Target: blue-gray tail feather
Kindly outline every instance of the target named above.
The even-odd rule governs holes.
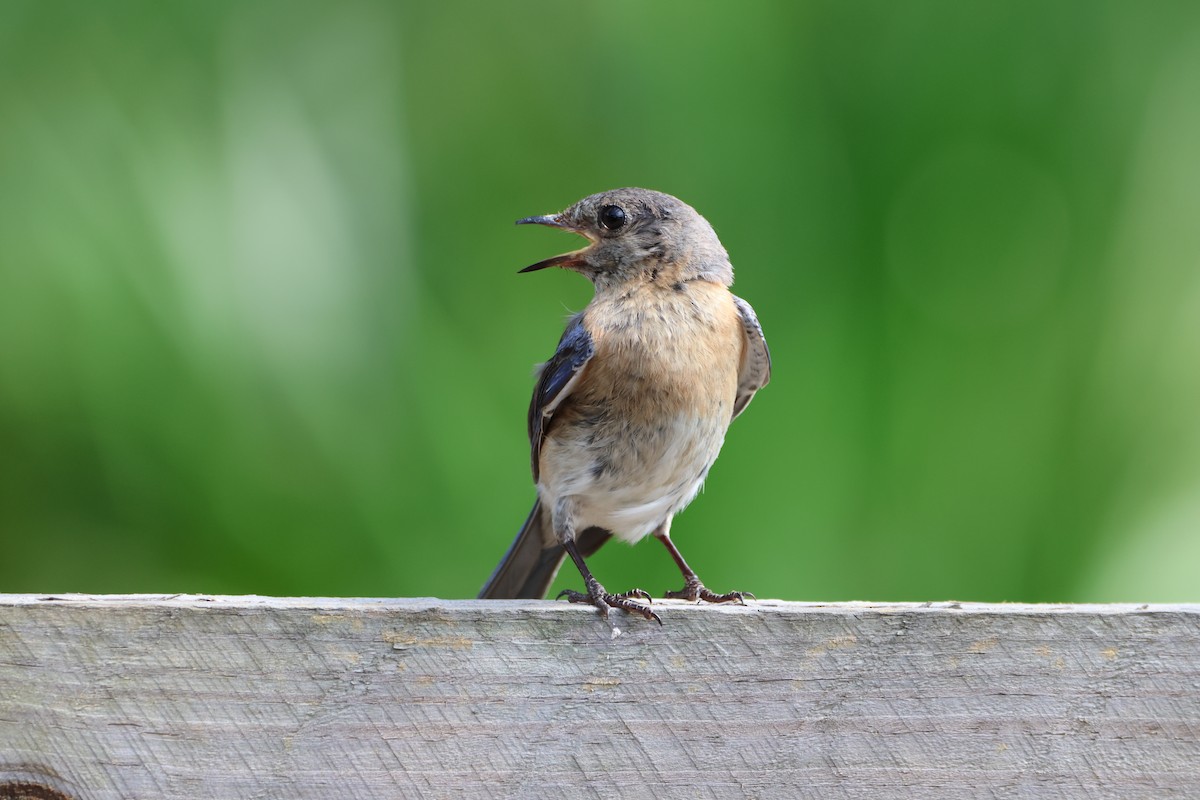
[[[500,563],[478,595],[479,599],[540,599],[546,596],[566,555],[562,546],[558,542],[546,547],[545,542],[554,539],[542,530],[547,522],[539,500],[534,505],[527,519]],[[588,528],[575,538],[582,556],[590,556],[611,537],[609,532],[599,528]]]

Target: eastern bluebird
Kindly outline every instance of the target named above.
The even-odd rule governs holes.
[[[685,587],[666,596],[706,602],[743,602],[748,593],[715,594],[703,585],[670,539],[671,519],[695,498],[719,452],[728,427],[770,378],[770,355],[752,306],[727,290],[733,281],[732,263],[710,224],[691,207],[670,195],[628,187],[587,197],[559,214],[517,220],[565,229],[591,240],[587,247],[536,263],[521,273],[556,266],[578,271],[594,282],[595,294],[588,306],[569,320],[554,356],[540,368],[528,415],[533,475],[539,495],[526,522],[479,596],[483,598],[544,598],[566,554],[570,556],[584,578],[587,592],[565,591],[571,602],[591,602],[605,615],[612,606],[662,622],[652,610],[632,598],[651,599],[642,589],[611,595],[593,576],[584,561],[612,536],[633,543],[651,533],[666,546],[684,576]]]

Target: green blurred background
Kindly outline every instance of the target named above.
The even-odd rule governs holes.
[[[516,276],[517,268],[578,245],[560,232],[512,226],[518,216],[552,212],[593,191],[635,184],[678,194],[712,220],[738,268],[737,292],[755,305],[774,353],[774,380],[733,428],[704,493],[674,525],[676,540],[710,586],[791,599],[1157,601],[1200,600],[1200,7],[1194,2],[798,3],[526,3],[78,2],[0,1],[0,591],[217,592],[305,595],[473,596],[533,502],[524,419],[535,362],[550,356],[566,314],[588,302],[590,285],[570,272]],[[668,554],[648,542],[604,549],[593,566],[609,587],[678,588]]]

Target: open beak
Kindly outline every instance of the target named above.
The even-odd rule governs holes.
[[[561,215],[544,215],[540,216],[532,216],[517,220],[515,224],[519,225],[530,224],[538,224],[553,227],[564,228],[568,227],[561,221]]]
[[[536,271],[550,267],[578,267],[584,265],[583,250],[580,250],[549,258],[519,270],[520,273]],[[577,232],[574,228],[564,222],[561,215],[544,215],[524,218],[516,221],[516,225],[531,224],[538,224],[570,231]]]

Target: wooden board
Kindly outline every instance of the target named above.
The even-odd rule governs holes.
[[[107,799],[494,797],[645,798],[960,798],[965,797],[1200,798],[1200,606],[1078,606],[753,603],[746,608],[655,602],[665,626],[613,614],[620,636],[589,608],[553,602],[210,597],[43,597],[0,594],[0,786],[0,797]]]

